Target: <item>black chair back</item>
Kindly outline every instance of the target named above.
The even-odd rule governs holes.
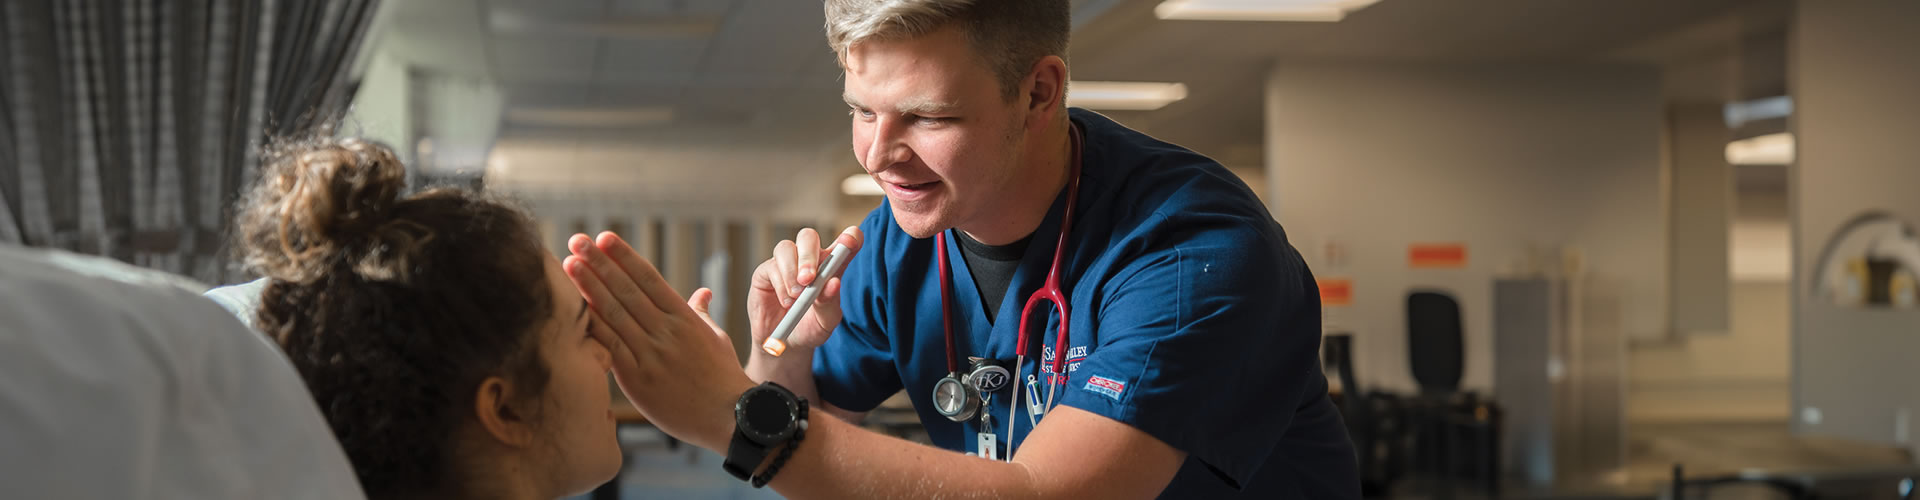
[[[1407,346],[1412,374],[1424,394],[1450,394],[1458,391],[1464,368],[1463,328],[1458,302],[1449,294],[1436,291],[1418,291],[1409,295],[1407,302],[1408,339]]]

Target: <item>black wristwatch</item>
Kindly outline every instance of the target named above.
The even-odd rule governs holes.
[[[737,478],[751,482],[754,487],[763,487],[791,455],[804,435],[808,416],[808,402],[776,383],[769,381],[748,390],[737,400],[735,408],[735,430],[722,467]],[[766,472],[757,476],[752,474],[765,459],[770,451],[786,445],[774,462],[770,464]]]

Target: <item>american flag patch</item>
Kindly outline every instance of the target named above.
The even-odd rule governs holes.
[[[1120,399],[1121,395],[1125,388],[1125,384],[1118,381],[1101,377],[1096,375],[1089,378],[1083,389],[1105,395],[1116,400]]]

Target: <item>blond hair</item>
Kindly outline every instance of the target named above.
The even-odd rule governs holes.
[[[827,42],[843,65],[852,45],[867,41],[916,38],[950,25],[957,25],[963,30],[984,63],[994,71],[1004,96],[1010,100],[1016,95],[1018,86],[1035,62],[1048,55],[1065,57],[1071,28],[1068,0],[824,0]]]

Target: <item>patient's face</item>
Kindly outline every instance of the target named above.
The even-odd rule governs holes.
[[[546,450],[555,455],[546,471],[563,494],[571,495],[587,491],[611,479],[618,471],[623,459],[617,442],[607,375],[610,368],[610,355],[607,348],[587,334],[591,313],[582,314],[584,305],[577,290],[565,275],[556,259],[550,256],[545,260],[546,274],[554,299],[554,315],[541,330],[541,354],[552,375],[543,396],[545,400],[540,422],[543,433],[552,443]]]

